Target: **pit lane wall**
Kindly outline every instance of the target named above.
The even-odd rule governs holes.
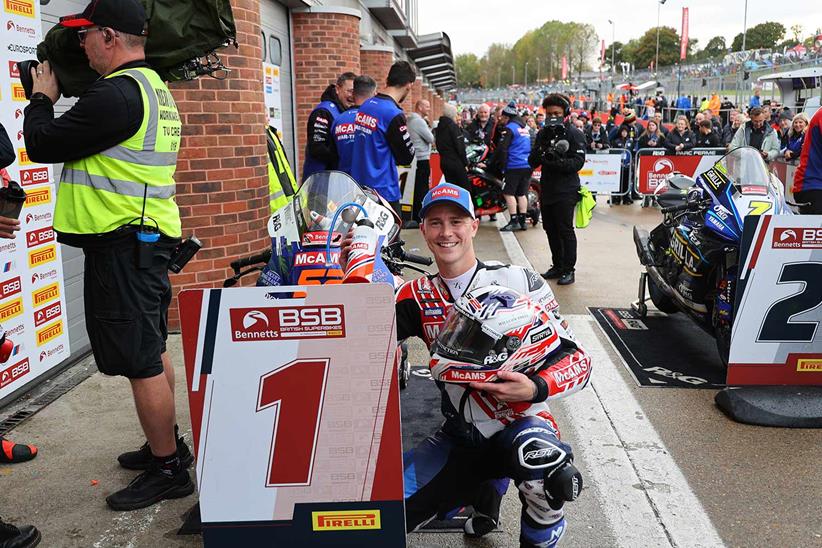
[[[35,57],[35,48],[42,38],[39,1],[33,0],[3,0],[0,41],[0,122],[6,130],[17,152],[16,160],[7,170],[12,180],[18,181],[27,193],[27,200],[20,214],[21,228],[14,240],[0,239],[0,322],[15,345],[10,360],[0,368],[0,401],[53,369],[70,355],[63,272],[60,247],[57,243],[52,225],[56,192],[53,166],[32,163],[27,156],[22,132],[25,107],[27,103],[15,62]]]

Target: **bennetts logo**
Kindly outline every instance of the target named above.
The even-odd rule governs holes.
[[[772,248],[777,249],[822,249],[822,228],[775,228],[772,241]]]

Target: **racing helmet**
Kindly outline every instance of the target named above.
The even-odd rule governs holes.
[[[551,353],[560,348],[561,342],[558,332],[552,324],[550,312],[526,295],[507,287],[492,285],[467,291],[451,308],[447,317],[432,348],[431,372],[435,379],[445,382],[460,383],[493,381],[500,370],[529,373],[542,363]]]

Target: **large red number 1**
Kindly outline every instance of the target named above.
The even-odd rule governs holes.
[[[272,406],[276,406],[266,487],[310,485],[311,476],[329,363],[328,359],[309,360],[297,360],[261,377],[258,396],[257,413]]]

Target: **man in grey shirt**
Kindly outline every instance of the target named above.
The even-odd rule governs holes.
[[[419,214],[422,201],[429,188],[431,147],[434,142],[434,136],[430,128],[430,122],[429,118],[431,109],[429,101],[423,99],[416,102],[413,112],[408,116],[407,125],[415,151],[417,165],[414,185],[414,197],[412,211],[412,220],[404,224],[403,228],[417,228],[420,221]]]

